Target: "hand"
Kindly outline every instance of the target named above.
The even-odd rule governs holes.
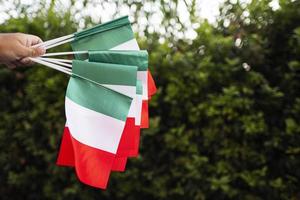
[[[12,68],[16,68],[14,67],[28,65],[32,63],[30,59],[27,57],[36,57],[44,54],[45,53],[45,49],[40,47],[31,47],[34,45],[41,43],[42,41],[39,37],[32,35],[20,33],[9,33],[5,34],[0,34],[0,63],[5,64],[9,67]]]

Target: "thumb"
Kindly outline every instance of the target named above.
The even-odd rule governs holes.
[[[22,46],[21,50],[20,48],[21,51],[19,56],[22,57],[37,57],[42,55],[47,51],[43,48],[39,47],[30,47]]]
[[[37,57],[42,55],[46,53],[46,49],[42,47],[34,47],[36,48],[31,47],[33,50],[34,48],[32,57]]]

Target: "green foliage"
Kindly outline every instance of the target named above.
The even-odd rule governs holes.
[[[91,188],[79,183],[72,169],[59,167],[55,163],[64,122],[64,99],[67,77],[57,72],[38,66],[11,71],[5,68],[0,68],[0,117],[0,166],[0,193],[2,199],[237,199],[256,200],[275,199],[300,199],[300,81],[299,77],[300,61],[300,1],[280,1],[281,8],[275,11],[268,6],[270,1],[253,1],[248,5],[231,1],[225,2],[216,27],[203,21],[197,31],[198,36],[194,41],[166,38],[165,43],[158,43],[159,34],[145,34],[148,38],[139,38],[141,46],[148,49],[150,54],[150,66],[158,87],[158,94],[150,101],[151,129],[143,130],[140,156],[136,159],[130,159],[125,173],[113,173],[107,190],[103,191]],[[2,32],[12,32],[17,31],[33,33],[45,39],[72,33],[78,25],[68,11],[59,15],[51,9],[40,11],[35,18],[23,17],[9,20],[0,26]],[[67,50],[67,46],[55,50]],[[192,5],[190,12],[195,12]]]

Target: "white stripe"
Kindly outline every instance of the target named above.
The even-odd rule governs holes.
[[[120,93],[122,94],[130,97],[133,98],[136,96],[136,86],[119,85],[104,84],[100,84],[103,86],[110,89]]]
[[[148,90],[147,86],[148,78],[148,72],[146,71],[138,71],[137,74],[137,80],[138,80],[142,81],[143,93],[143,100],[148,100]]]
[[[136,119],[138,115],[137,110],[136,112],[136,107],[137,95],[135,95],[130,106],[129,112],[127,117],[134,118]]]
[[[125,122],[103,114],[94,111],[81,106],[72,101],[67,96],[65,100],[65,104],[66,116],[68,125],[71,134],[75,139],[84,144],[92,147],[106,151],[111,153],[116,154],[119,143],[125,124]]]
[[[137,115],[136,116],[135,121],[135,125],[140,126],[141,124],[141,120],[142,104],[142,95],[137,95],[136,100],[136,113],[140,113]]]
[[[110,49],[111,50],[140,50],[140,49],[136,40],[137,39],[132,39],[130,40],[125,42]]]

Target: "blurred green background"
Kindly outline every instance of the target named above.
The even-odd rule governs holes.
[[[64,106],[64,99],[68,76],[53,70],[37,65],[10,70],[2,66],[0,72],[0,199],[131,199],[170,199],[174,200],[195,199],[211,199],[215,200],[228,199],[263,200],[287,199],[292,200],[300,199],[300,0],[280,0],[278,9],[271,6],[271,0],[240,1],[236,0],[224,1],[215,22],[211,23],[199,16],[196,0],[180,0],[156,1],[152,0],[66,1],[33,1],[29,4],[19,0],[0,1],[0,6],[0,32],[22,32],[35,34],[46,40],[72,33],[80,29],[123,15],[121,8],[128,11],[141,48],[149,50],[150,56],[150,67],[158,88],[158,94],[151,100],[150,109],[151,117],[150,128],[142,132],[140,155],[137,159],[130,159],[125,173],[112,173],[108,188],[104,191],[85,186],[78,181],[73,169],[55,166],[56,158],[65,121]],[[111,5],[113,9],[94,18],[88,10],[94,7]],[[182,22],[179,16],[182,5],[185,5],[188,21]],[[153,18],[160,16],[159,30],[152,27]],[[66,44],[51,51],[67,51],[71,48]]]

